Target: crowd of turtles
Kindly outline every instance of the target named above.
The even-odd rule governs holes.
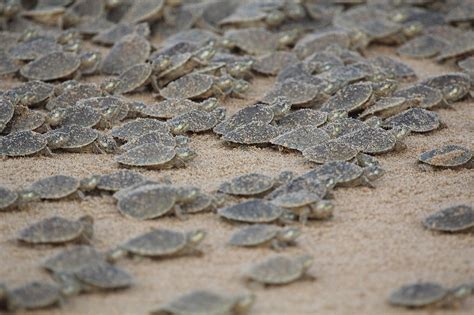
[[[446,126],[434,110],[454,106],[456,102],[473,96],[474,64],[474,2],[469,0],[244,0],[0,0],[0,76],[20,78],[23,83],[0,92],[0,157],[26,159],[39,154],[51,157],[68,152],[110,154],[119,171],[79,178],[59,174],[34,181],[27,187],[13,189],[0,186],[0,212],[21,209],[39,202],[66,199],[83,199],[90,195],[113,194],[119,214],[134,220],[150,220],[171,215],[183,220],[198,212],[213,212],[223,220],[246,224],[231,235],[228,245],[244,247],[268,246],[279,252],[252,265],[242,275],[248,281],[269,287],[308,278],[314,257],[304,254],[293,258],[280,252],[295,244],[309,220],[330,220],[334,208],[331,191],[340,187],[373,186],[375,181],[386,173],[376,156],[405,148],[404,139],[412,133],[429,133]],[[206,255],[199,246],[209,233],[202,229],[183,231],[160,228],[137,235],[102,253],[94,248],[94,217],[85,214],[80,218],[49,217],[18,230],[17,241],[31,246],[72,244],[40,264],[50,273],[54,282],[33,281],[15,288],[0,284],[0,307],[11,311],[59,306],[64,298],[84,292],[124,289],[134,285],[133,275],[117,266],[120,259],[135,256],[154,258],[187,255]],[[195,133],[211,133],[229,147],[263,146],[301,154],[312,166],[312,170],[301,175],[285,169],[275,178],[254,171],[226,180],[213,192],[203,192],[199,187],[174,185],[170,178],[150,179],[139,173],[140,169],[182,168],[199,154],[189,146]],[[187,293],[149,313],[154,314],[244,314],[250,310],[258,294],[228,295],[201,289]],[[429,281],[402,286],[388,297],[389,304],[408,307],[453,306],[474,292],[473,281],[450,289]],[[474,165],[471,143],[442,145],[419,155],[420,172],[444,168],[469,169]],[[428,216],[421,224],[428,229],[453,233],[474,228],[474,209],[468,204],[457,204]],[[454,64],[459,70],[419,79],[415,71],[397,58],[386,56],[367,57],[365,53],[371,44],[394,46],[398,55]],[[227,113],[226,98],[245,98],[255,76],[274,77],[274,83],[258,101],[231,114]],[[157,101],[144,103],[128,97],[134,92],[151,92]],[[96,80],[84,82],[81,78],[90,76]]]

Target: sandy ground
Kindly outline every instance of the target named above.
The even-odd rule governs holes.
[[[385,301],[391,290],[403,284],[420,280],[433,280],[449,286],[474,279],[474,241],[472,233],[451,235],[431,232],[424,229],[420,222],[427,215],[443,207],[460,203],[474,204],[474,170],[447,170],[425,173],[418,170],[415,165],[416,158],[422,152],[435,146],[451,143],[474,147],[474,104],[471,100],[458,103],[451,109],[441,109],[437,111],[448,127],[428,134],[410,136],[406,142],[408,149],[402,152],[386,154],[379,157],[387,174],[376,183],[377,189],[349,188],[337,189],[334,194],[336,207],[334,219],[323,222],[312,222],[306,227],[297,247],[284,251],[290,255],[309,253],[315,256],[315,261],[310,273],[317,277],[316,281],[300,281],[287,286],[256,290],[257,300],[251,315],[273,314],[472,314],[474,307],[474,297],[467,301],[462,308],[452,311],[413,311],[390,307]],[[202,247],[205,253],[204,257],[184,257],[159,261],[126,259],[119,262],[119,266],[127,269],[135,276],[136,282],[133,288],[124,291],[104,294],[85,294],[67,301],[61,310],[47,310],[47,314],[145,314],[156,305],[194,288],[207,288],[230,293],[238,293],[248,290],[240,277],[241,270],[250,263],[274,254],[270,249],[239,249],[226,246],[226,240],[235,227],[210,213],[192,216],[189,220],[180,221],[173,217],[144,222],[133,221],[118,214],[111,196],[97,196],[81,201],[44,202],[35,204],[25,211],[2,213],[0,223],[0,279],[12,286],[34,279],[48,279],[48,275],[37,266],[42,260],[62,249],[49,247],[35,248],[20,246],[14,241],[15,233],[21,228],[40,219],[55,215],[76,218],[84,214],[92,214],[96,220],[96,237],[92,244],[103,251],[153,227],[163,227],[181,229],[206,228],[209,234]],[[152,178],[170,176],[175,183],[196,185],[207,191],[215,190],[221,181],[251,171],[274,175],[286,169],[301,173],[312,168],[298,153],[283,153],[270,148],[227,148],[212,134],[192,136],[192,147],[197,150],[198,156],[186,169],[159,171],[139,171]],[[0,162],[0,183],[10,188],[23,187],[32,181],[47,176],[58,174],[85,176],[95,173],[107,173],[118,169],[111,156],[86,154],[58,154],[53,157],[16,158]],[[225,106],[232,112],[257,100],[272,84],[272,79],[256,78],[246,100],[228,100]],[[450,67],[436,65],[431,62],[404,60],[414,67],[420,77],[450,71]],[[19,83],[14,79],[0,81],[2,89]],[[151,102],[152,98],[145,94],[136,94],[133,98]],[[389,48],[378,48],[374,54],[391,53]]]

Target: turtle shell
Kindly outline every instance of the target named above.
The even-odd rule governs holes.
[[[264,223],[276,221],[279,217],[280,218],[284,211],[283,209],[270,203],[270,202],[259,199],[252,199],[229,207],[218,209],[218,215],[226,219],[236,221],[252,223]]]
[[[198,213],[204,211],[209,210],[213,208],[213,203],[214,199],[209,195],[204,193],[200,193],[193,201],[180,205],[183,212],[187,214],[191,214]]]
[[[33,106],[43,102],[53,95],[54,85],[40,81],[36,80],[32,81],[26,82],[22,84],[11,89],[10,91],[21,97],[26,96],[28,97],[21,100],[22,105],[27,106]]]
[[[81,83],[68,88],[62,93],[58,97],[50,99],[46,106],[46,110],[52,110],[59,107],[68,107],[75,104],[79,101],[95,97],[99,97],[102,96],[102,91],[97,85],[88,83]]]
[[[159,131],[155,132],[151,132],[138,137],[133,139],[129,141],[125,144],[121,146],[121,149],[127,151],[144,144],[152,143],[164,146],[174,147],[176,144],[175,136],[174,138],[169,132],[164,133]]]
[[[412,307],[423,307],[437,302],[441,300],[448,294],[448,290],[447,290],[440,285],[435,283],[427,282],[422,282],[420,283],[405,285],[396,290],[390,294],[389,299],[390,304],[399,306]]]
[[[136,64],[143,63],[146,61],[150,54],[151,46],[146,38],[137,34],[133,34],[125,36],[113,45],[108,54],[104,59],[102,63],[102,72],[106,74],[120,74],[130,67]]]
[[[293,179],[285,185],[280,186],[268,195],[266,199],[272,200],[280,196],[301,191],[307,191],[321,198],[325,196],[327,192],[327,188],[325,184],[316,177],[304,176],[300,176]]]
[[[315,85],[305,83],[298,80],[293,79],[289,79],[282,82],[276,83],[274,87],[264,95],[262,102],[270,104],[278,97],[286,97],[290,103],[294,106],[304,106],[311,105],[311,102],[317,99],[321,92]]]
[[[278,285],[290,283],[302,277],[305,271],[303,264],[298,259],[290,258],[282,255],[278,255],[265,260],[251,267],[246,274],[249,279],[265,284]]]
[[[129,192],[129,193],[123,195],[119,200],[117,205],[120,212],[125,216],[141,220],[154,219],[167,214],[172,210],[176,200],[175,189],[169,186],[157,185],[147,185]]]
[[[0,76],[4,76],[17,73],[21,68],[21,64],[17,61],[9,56],[6,51],[0,50]]]
[[[161,118],[165,119],[172,118],[190,111],[194,109],[201,109],[200,104],[187,99],[168,99],[158,103],[148,104],[142,109],[139,111],[144,115],[149,116],[155,118]]]
[[[71,150],[83,148],[92,143],[98,138],[99,134],[96,130],[91,128],[87,128],[75,125],[69,125],[71,126],[66,126],[56,129],[52,131],[53,134],[58,133],[64,133],[68,135],[68,139],[67,142],[61,145],[61,149],[71,149]]]
[[[252,69],[257,72],[262,74],[275,76],[284,68],[289,65],[297,63],[299,61],[297,57],[294,53],[281,51],[275,51],[277,52],[272,52],[264,55],[257,59],[257,61],[253,64]]]
[[[355,83],[357,84],[352,84],[345,87],[330,98],[322,105],[320,110],[325,112],[342,111],[351,112],[358,111],[364,107],[371,98],[373,90],[370,84],[362,83]]]
[[[226,134],[240,127],[252,122],[258,122],[265,123],[269,124],[274,119],[274,114],[270,107],[261,104],[257,104],[257,105],[246,107],[238,111],[228,118],[214,127],[213,130],[216,134],[222,135]]]
[[[2,132],[5,128],[8,123],[13,117],[15,111],[15,107],[12,102],[3,97],[1,98],[0,99],[0,132]]]
[[[456,206],[450,207],[437,212],[429,216],[423,220],[423,225],[427,228],[433,230],[448,232],[456,232],[463,231],[469,229],[474,226],[474,209],[467,205],[458,205]]]
[[[233,233],[230,238],[229,245],[250,247],[259,245],[267,242],[271,240],[276,237],[280,229],[278,226],[265,224],[255,224],[238,230]]]
[[[38,37],[30,40],[19,43],[8,51],[11,57],[18,60],[23,60],[27,61],[30,60],[34,60],[47,54],[53,52],[62,52],[62,47],[58,44],[54,38],[50,37]]]
[[[409,128],[412,132],[417,132],[419,133],[428,132],[439,128],[440,124],[438,113],[421,108],[412,108],[401,113],[397,115],[390,117],[383,122],[383,127],[388,127],[405,126]]]
[[[78,190],[80,184],[79,180],[75,178],[70,176],[60,175],[54,175],[56,176],[47,177],[34,182],[29,187],[30,190],[35,192],[42,199],[59,199],[64,198],[72,194]]]
[[[101,254],[93,247],[85,245],[77,245],[70,248],[65,249],[61,251],[57,254],[47,259],[42,263],[42,267],[51,272],[56,273],[72,273],[77,271],[88,265],[104,261],[103,255]]]
[[[163,256],[175,254],[181,250],[186,246],[187,242],[186,234],[181,232],[165,229],[154,229],[154,230],[134,238],[121,245],[122,248],[131,253],[143,256]]]
[[[414,100],[410,100],[403,97],[384,97],[379,99],[372,105],[367,108],[359,115],[359,119],[376,115],[377,117],[386,118],[399,113],[402,111],[410,108],[417,103],[416,99]]]
[[[173,159],[176,155],[176,151],[174,147],[166,146],[161,144],[155,143],[146,143],[133,148],[126,152],[122,154],[117,156],[115,159],[118,163],[129,166],[146,167],[158,167],[165,164]]]
[[[424,35],[418,36],[408,41],[402,45],[397,49],[397,53],[402,56],[420,59],[431,58],[437,55],[445,48],[448,43],[440,38],[428,34]]]
[[[247,28],[245,29],[236,29],[227,31],[224,35],[224,39],[228,40],[236,47],[244,52],[248,54],[255,55],[261,55],[266,53],[275,51],[278,49],[279,43],[277,36],[275,34],[268,31],[264,28]]]
[[[471,86],[471,80],[469,75],[461,72],[455,72],[451,73],[443,74],[427,78],[419,83],[438,90],[442,93],[445,101],[450,102],[455,102],[461,99],[469,93]]]
[[[19,132],[13,132],[6,136],[0,137],[0,155],[3,155],[11,157],[28,156],[37,153],[46,148],[47,143],[46,139],[43,134],[36,133],[32,131],[21,131]]]
[[[471,160],[473,155],[472,151],[462,146],[456,145],[444,145],[444,146],[422,153],[418,158],[421,162],[438,167],[455,167],[460,166],[467,163]]]
[[[43,220],[33,224],[30,226],[20,231],[18,238],[21,241],[32,244],[43,244],[48,243],[57,244],[72,241],[78,239],[82,234],[85,228],[84,224],[80,221],[73,221],[55,216]]]
[[[317,127],[325,123],[327,118],[327,113],[321,111],[310,109],[301,109],[292,112],[286,115],[282,118],[277,121],[277,126],[284,129],[295,129],[304,126]]]
[[[184,122],[188,127],[188,131],[196,133],[211,130],[220,122],[225,118],[226,109],[222,108],[217,108],[211,112],[209,112],[197,109],[193,109],[170,120],[170,124]]]
[[[227,194],[245,196],[249,196],[261,194],[266,192],[273,188],[274,181],[271,177],[261,174],[253,173],[245,174],[234,178],[228,182],[222,183],[219,188],[219,191]]]
[[[64,126],[77,125],[83,127],[93,127],[97,125],[101,119],[100,113],[93,107],[81,104],[77,104],[70,107],[64,108],[64,115],[59,124],[59,125]]]
[[[0,211],[5,210],[14,205],[18,198],[18,194],[16,192],[4,187],[0,187]]]
[[[359,151],[370,154],[375,154],[384,153],[394,149],[397,141],[393,134],[381,128],[375,127],[367,127],[369,128],[364,128],[345,135],[337,139],[345,143]]]
[[[165,4],[165,0],[141,0],[133,3],[130,8],[127,12],[122,19],[122,21],[127,23],[134,24],[147,21],[152,22],[157,19],[161,16]]]
[[[87,265],[78,271],[74,273],[75,277],[83,283],[92,287],[104,290],[121,289],[126,288],[132,285],[133,281],[132,276],[125,271],[119,268],[109,264],[105,263],[95,263],[97,264]]]
[[[271,144],[278,145],[285,148],[303,151],[308,148],[315,146],[330,140],[330,136],[324,131],[316,127],[304,126],[289,131],[275,138],[270,141]]]
[[[399,60],[386,56],[378,56],[370,60],[372,63],[382,69],[385,74],[390,78],[399,81],[410,81],[416,79],[417,76],[415,72],[411,67],[404,63]]]
[[[368,127],[368,125],[362,121],[352,118],[339,118],[324,125],[320,128],[327,133],[333,138],[336,138],[353,132],[360,129]]]
[[[273,126],[269,124],[258,121],[255,121],[239,127],[223,135],[222,139],[229,142],[234,143],[251,145],[249,144],[263,144],[268,143],[274,138],[278,136],[280,132],[278,128]]]
[[[336,161],[332,162],[329,162],[322,165],[318,168],[303,175],[304,177],[317,178],[323,181],[329,180],[333,180],[337,184],[343,185],[351,182],[363,175],[364,170],[359,166],[353,163],[342,161]]]
[[[148,81],[152,73],[152,65],[148,63],[140,63],[131,66],[124,71],[120,75],[117,79],[117,85],[114,90],[114,94],[124,94],[132,92],[145,85]]]
[[[31,110],[27,107],[19,105],[17,105],[15,109],[15,113],[7,126],[4,131],[11,133],[12,132],[28,131],[32,131],[37,129],[42,126],[45,122],[45,116],[42,112],[38,111]]]
[[[195,74],[191,73],[180,78],[172,82],[160,91],[161,96],[167,99],[174,99],[178,98],[189,99],[196,99],[205,98],[208,91],[210,91],[214,83],[214,79],[212,76],[201,74]]]
[[[438,90],[427,86],[422,84],[416,84],[408,87],[397,91],[392,95],[395,97],[403,97],[407,99],[412,99],[416,98],[420,102],[419,107],[428,109],[440,105],[443,101],[443,97],[442,93]]]
[[[59,79],[69,77],[79,69],[81,63],[80,59],[76,54],[60,52],[52,52],[37,59],[27,64],[20,69],[20,74],[27,79],[32,80],[50,81]]]
[[[304,206],[309,205],[320,200],[319,196],[304,190],[290,193],[280,195],[273,199],[272,198],[272,203],[280,207],[288,209],[297,208]]]
[[[101,114],[102,114],[102,118],[106,118],[108,124],[113,125],[125,119],[129,112],[129,102],[125,99],[119,97],[108,96],[104,97],[93,97],[81,100],[76,103],[76,106],[87,106],[93,108]],[[100,122],[98,127],[102,127]]]
[[[140,136],[142,136],[148,133],[153,132],[169,133],[170,129],[168,125],[161,121],[155,119],[147,118],[137,118],[139,119],[132,120],[125,123],[112,129],[111,134],[112,136],[121,140],[131,140]]]
[[[145,180],[145,177],[139,173],[127,170],[122,170],[109,174],[100,176],[97,186],[98,189],[108,191],[115,192],[142,182]]]
[[[350,39],[347,33],[343,31],[339,30],[333,30],[329,31],[325,31],[309,34],[300,39],[296,44],[294,48],[294,51],[297,55],[299,59],[303,59],[318,51],[322,51],[328,46],[332,44],[338,44],[342,48],[348,48],[350,44]]]
[[[8,297],[9,300],[8,304],[12,305],[17,308],[30,310],[43,308],[55,305],[60,303],[61,298],[61,294],[59,288],[55,285],[47,283],[34,281],[26,284],[20,287],[14,289],[9,292]]]
[[[335,140],[331,140],[318,145],[306,148],[303,152],[303,156],[307,159],[312,162],[321,164],[332,161],[347,161],[352,159],[358,154],[358,150],[348,143],[337,139]]]

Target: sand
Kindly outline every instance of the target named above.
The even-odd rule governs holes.
[[[402,152],[385,154],[379,158],[387,174],[376,182],[376,189],[362,188],[341,188],[334,192],[335,214],[332,220],[321,222],[310,222],[296,246],[285,251],[289,256],[310,252],[316,259],[310,273],[316,277],[316,281],[301,281],[287,286],[256,290],[257,301],[250,314],[473,314],[474,298],[470,299],[457,311],[413,311],[390,307],[386,302],[389,292],[400,285],[421,280],[431,280],[449,286],[474,279],[474,241],[472,233],[454,234],[440,234],[423,229],[420,220],[443,207],[461,203],[474,204],[474,170],[445,170],[433,172],[420,172],[414,163],[421,152],[443,144],[461,144],[472,148],[474,144],[474,102],[469,100],[454,104],[453,109],[441,109],[437,111],[447,128],[426,134],[411,135],[406,141],[408,149]],[[106,250],[131,237],[157,227],[183,229],[206,228],[209,236],[202,245],[204,257],[184,257],[157,261],[124,259],[118,265],[127,269],[135,276],[135,285],[131,289],[114,293],[87,294],[68,300],[62,309],[47,310],[43,314],[145,314],[155,306],[189,290],[197,288],[207,288],[231,294],[249,290],[239,276],[243,268],[274,253],[271,249],[248,249],[230,248],[224,244],[235,227],[210,213],[195,215],[183,222],[173,217],[139,223],[118,214],[112,197],[91,196],[82,201],[38,202],[22,212],[5,212],[0,215],[0,280],[14,286],[35,279],[48,279],[48,275],[37,265],[62,248],[20,246],[14,241],[15,232],[33,222],[54,215],[76,218],[84,214],[92,214],[96,220],[96,235],[93,243],[99,250]],[[271,148],[228,148],[212,134],[192,136],[192,146],[199,155],[184,169],[140,172],[152,178],[169,176],[175,183],[197,185],[205,191],[214,191],[222,180],[251,171],[274,175],[285,169],[301,173],[312,168],[298,153],[283,153]],[[0,162],[0,184],[11,188],[24,187],[33,180],[56,174],[79,176],[112,172],[118,168],[110,155],[76,154],[58,154],[53,157],[15,158]],[[272,85],[272,79],[255,78],[246,100],[231,99],[225,103],[229,113],[253,103]],[[416,71],[420,78],[455,69],[426,61],[406,60]],[[369,55],[394,54],[390,48],[377,47]],[[0,87],[4,88],[18,84],[17,79],[1,80]],[[149,102],[154,101],[149,94],[137,94],[132,97]]]

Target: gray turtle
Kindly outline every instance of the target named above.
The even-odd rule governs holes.
[[[262,174],[254,173],[245,174],[234,178],[229,181],[223,182],[219,187],[218,191],[227,194],[241,196],[254,196],[264,194],[268,192],[277,186],[290,180],[293,175],[290,171],[283,171],[277,178],[273,178]]]
[[[342,114],[342,117],[332,120],[321,127],[321,129],[327,133],[333,138],[337,138],[344,135],[369,126],[368,124],[360,120],[348,117],[344,117]]]
[[[174,187],[167,185],[159,185],[148,185],[142,186],[127,192],[120,197],[117,205],[120,212],[125,216],[141,220],[155,219],[173,212],[178,218],[183,218],[183,213],[179,205],[182,204],[193,201],[199,193],[199,189],[192,187]]]
[[[48,114],[47,120],[50,126],[55,127],[60,126],[64,126],[77,125],[83,127],[94,127],[98,125],[101,120],[101,115],[98,110],[90,106],[85,105],[81,104],[77,104],[72,106],[64,108],[60,107],[53,110]]]
[[[137,33],[144,37],[148,37],[150,33],[150,29],[148,23],[141,23],[134,25],[129,24],[125,23],[119,23],[110,26],[112,27],[106,28],[102,27],[100,32],[95,35],[92,39],[93,42],[99,44],[109,46],[107,45],[112,45],[119,41],[124,37],[133,33]]]
[[[58,286],[44,282],[33,281],[16,288],[9,289],[4,285],[0,283],[0,309],[4,309],[8,311],[17,311],[41,309],[60,305],[62,301],[62,295]]]
[[[103,254],[98,252],[94,247],[87,245],[75,245],[73,246],[62,250],[54,256],[48,258],[41,263],[41,266],[48,271],[54,274],[59,273],[72,273],[77,271],[88,265],[105,262]]]
[[[471,88],[471,80],[469,75],[461,72],[454,72],[435,76],[424,79],[419,83],[438,90],[442,93],[445,102],[450,103],[455,102],[461,99],[466,96],[469,92]]]
[[[393,97],[403,97],[407,99],[415,99],[419,102],[418,106],[424,108],[429,109],[434,107],[439,106],[443,103],[443,94],[438,90],[422,84],[417,83],[415,84],[399,90],[393,93]]]
[[[5,187],[0,186],[0,212],[18,208],[30,202],[38,200],[39,198],[35,192],[27,190],[17,191],[11,190]]]
[[[470,31],[462,32],[457,36],[449,39],[449,44],[444,47],[436,58],[436,61],[440,62],[444,62],[447,60],[457,59],[457,58],[472,54],[474,50],[474,46],[472,43],[474,39],[474,32]]]
[[[388,56],[382,55],[384,56],[378,56],[370,60],[373,64],[381,69],[388,79],[393,79],[399,81],[411,81],[416,80],[417,76],[414,70],[409,66],[401,61]]]
[[[146,38],[138,34],[130,34],[122,38],[117,42],[113,46],[102,62],[101,71],[106,74],[120,74],[130,67],[136,64],[143,63],[146,61],[150,54],[151,46]]]
[[[34,182],[29,186],[28,190],[33,192],[38,195],[39,198],[47,200],[56,200],[73,196],[74,195],[76,196],[81,194],[79,190],[80,186],[80,181],[72,176],[58,175],[47,177],[41,179]]]
[[[279,128],[287,130],[294,129],[305,126],[317,127],[325,123],[327,119],[327,113],[321,111],[310,109],[302,109],[294,111],[289,113],[280,119],[278,119],[276,123]]]
[[[175,136],[168,132],[154,131],[132,139],[120,147],[121,150],[127,151],[144,144],[149,144],[149,143],[167,146],[176,147],[174,146],[184,147],[189,144],[190,139],[186,136],[181,135]]]
[[[334,205],[329,201],[323,200],[322,201],[318,195],[302,189],[301,191],[282,194],[271,200],[272,203],[278,206],[289,210],[292,215],[296,216],[303,225],[307,224],[308,219],[318,219],[320,220],[332,217]]]
[[[142,0],[133,3],[122,19],[122,21],[127,23],[134,24],[142,22],[152,22],[158,19],[162,16],[164,7],[166,0]]]
[[[408,99],[404,97],[384,97],[379,99],[372,105],[367,108],[359,115],[358,119],[369,118],[375,116],[382,118],[387,118],[394,115],[398,114],[403,111],[415,106],[419,105],[420,102],[416,99]]]
[[[4,97],[0,97],[0,132],[2,132],[13,117],[15,111],[15,107],[13,103],[8,99]]]
[[[253,64],[252,69],[257,72],[266,75],[270,75],[274,76],[278,74],[281,70],[287,66],[298,62],[298,58],[294,53],[282,51],[277,51],[275,52],[271,52],[267,54],[263,55]]]
[[[46,105],[46,110],[52,110],[59,107],[68,107],[72,104],[76,104],[78,102],[82,100],[98,97],[101,97],[103,93],[99,86],[89,83],[77,83],[74,81],[67,81],[62,84],[55,87],[55,92],[58,96],[50,99]]]
[[[270,90],[262,97],[262,102],[267,103],[272,103],[275,99],[279,97],[283,97],[287,98],[290,103],[294,106],[303,107],[311,107],[322,95],[322,90],[314,85],[302,82],[298,80],[294,79],[288,79],[284,81],[276,83],[271,90]]]
[[[162,121],[156,119],[146,118],[139,118],[134,120],[129,121],[119,126],[114,127],[111,132],[111,135],[116,138],[123,141],[126,140],[130,140],[151,132],[156,132],[167,133],[172,132],[173,134],[177,134],[184,133],[188,126],[182,123],[174,124],[166,123]]]
[[[439,54],[449,43],[445,41],[438,37],[427,34],[425,35],[418,36],[408,41],[402,45],[397,49],[397,53],[402,56],[420,59],[431,58]]]
[[[331,70],[336,67],[343,66],[345,62],[339,57],[329,52],[323,51],[319,51],[310,55],[304,59],[304,63],[308,65],[308,67],[311,71],[311,73],[320,73]]]
[[[301,230],[296,227],[287,227],[283,228],[275,225],[261,224],[256,224],[239,229],[232,234],[229,240],[228,244],[233,246],[248,247],[253,247],[265,245],[271,245],[272,248],[276,250],[280,250],[290,245],[295,245],[295,239],[301,235]]]
[[[51,217],[35,223],[20,231],[17,238],[21,241],[30,244],[61,244],[69,242],[91,242],[93,235],[93,217],[87,215],[80,218],[76,221],[69,220],[61,217]]]
[[[448,232],[459,232],[463,231],[468,230],[474,226],[474,209],[470,206],[461,204],[456,206],[448,207],[430,215],[423,220],[423,224],[426,228],[437,231]]]
[[[0,156],[15,157],[19,157],[32,155],[41,153],[49,156],[52,154],[47,147],[47,141],[46,137],[42,134],[37,133],[32,131],[22,131],[18,132],[14,132],[0,138]]]
[[[280,132],[278,128],[272,125],[258,121],[255,121],[239,127],[223,135],[222,139],[227,142],[237,144],[256,145],[260,145],[269,143],[269,142],[280,134]]]
[[[354,148],[359,152],[362,152],[370,154],[380,154],[395,150],[396,152],[406,148],[406,146],[402,141],[406,136],[410,134],[410,130],[407,126],[403,125],[401,126],[397,126],[388,131],[378,127],[371,127],[363,128],[338,138],[338,140],[347,144]]]
[[[305,126],[296,128],[286,132],[278,136],[270,141],[271,144],[277,145],[281,148],[297,150],[302,152],[308,148],[313,147],[322,143],[326,142],[330,140],[330,136],[323,130],[316,127]]]
[[[131,171],[127,170],[121,170],[108,174],[99,176],[97,182],[96,188],[103,191],[115,192],[120,190],[137,184],[142,182],[146,180],[144,176],[136,172]]]
[[[99,128],[110,128],[123,120],[128,117],[130,112],[134,109],[134,105],[138,103],[130,102],[123,98],[111,96],[107,96],[105,97],[94,97],[83,99],[77,102],[75,106],[84,106],[93,108],[99,113],[100,119],[96,127]]]
[[[69,125],[54,130],[47,133],[48,139],[57,139],[55,138],[65,136],[67,140],[53,147],[49,144],[48,145],[53,149],[59,149],[71,152],[88,152],[104,154],[105,153],[113,153],[117,148],[117,144],[113,138],[107,134],[98,132],[97,130],[76,125]]]
[[[218,215],[226,219],[234,221],[252,223],[268,223],[278,221],[282,216],[284,212],[284,209],[273,204],[267,201],[259,199],[253,199],[229,207],[218,209]]]
[[[53,96],[54,85],[37,80],[26,82],[9,90],[18,96],[20,104],[30,107],[40,105],[48,99]]]
[[[291,105],[285,97],[278,97],[269,106],[261,104],[258,104],[246,107],[238,111],[216,126],[213,130],[216,134],[222,135],[227,133],[240,127],[252,122],[270,123],[276,119],[281,118],[289,112]]]
[[[15,108],[15,112],[12,118],[4,130],[4,132],[10,133],[13,132],[42,130],[42,129],[46,128],[45,124],[46,118],[42,112],[34,110],[30,110],[27,106],[17,105]]]
[[[303,156],[310,161],[315,163],[322,164],[327,162],[336,161],[348,161],[353,159],[359,152],[356,148],[346,141],[337,139],[333,140],[330,140],[314,146],[308,147],[303,150]]]
[[[135,255],[155,258],[175,256],[200,253],[200,250],[196,248],[203,240],[207,233],[203,230],[198,230],[187,232],[176,231],[167,229],[154,229],[154,230],[133,238],[109,252],[108,257],[107,255],[109,261],[115,261],[121,257],[128,255],[135,256]]]
[[[0,50],[0,74],[1,76],[5,76],[12,75],[16,73],[20,70],[22,65],[16,60],[12,58],[8,55],[6,51],[2,50]]]
[[[217,293],[201,289],[189,292],[168,303],[161,306],[157,309],[151,311],[150,315],[197,315],[201,314],[216,315],[244,315],[248,313],[254,302],[256,296],[252,295],[227,296]]]
[[[297,54],[298,58],[303,59],[309,56],[317,51],[321,51],[331,44],[336,44],[343,48],[348,48],[350,44],[350,39],[347,32],[340,30],[329,30],[309,34],[301,38],[296,44],[293,51]]]
[[[339,91],[335,95],[330,98],[322,105],[320,110],[328,113],[337,112],[342,110],[349,113],[359,111],[369,106],[373,101],[372,95],[374,91],[371,84],[361,83],[355,83],[345,87]]]
[[[409,128],[411,132],[421,133],[425,132],[429,132],[438,129],[440,126],[440,122],[438,114],[432,111],[420,108],[413,108],[405,111],[394,116],[387,118],[383,123],[383,127],[390,127],[405,126]]]
[[[462,146],[449,144],[441,147],[437,148],[424,152],[418,157],[419,165],[422,170],[431,170],[434,168],[449,168],[464,167],[471,168],[473,154],[471,150]]]
[[[106,82],[104,85],[105,90],[110,93],[119,95],[133,92],[138,90],[146,85],[151,82],[151,79],[153,71],[153,65],[149,63],[137,63],[127,68],[116,78]]]
[[[142,167],[162,169],[177,167],[185,167],[187,162],[195,158],[196,152],[186,146],[169,146],[158,143],[144,143],[146,144],[139,145],[117,156],[115,159],[119,164],[132,167]]]
[[[173,125],[178,125],[182,124],[186,125],[189,132],[197,133],[212,130],[218,123],[222,122],[225,118],[226,113],[226,109],[222,107],[219,107],[210,112],[199,110],[194,109],[173,118],[169,121]]]
[[[253,265],[244,273],[244,277],[249,280],[266,285],[283,285],[288,284],[307,276],[311,278],[313,277],[307,274],[307,272],[312,265],[314,259],[312,256],[308,255],[299,256],[292,258],[282,255],[277,255],[266,259]]]
[[[37,37],[26,41],[20,42],[9,50],[8,52],[10,56],[18,60],[28,61],[37,59],[42,56],[51,52],[60,52],[63,50],[61,45],[57,43],[53,37]]]
[[[186,99],[172,99],[164,100],[158,103],[148,104],[140,110],[141,114],[149,117],[166,119],[173,118],[177,116],[188,112],[192,110],[203,110],[208,112],[213,110],[217,107],[218,103],[217,99],[213,98],[210,98],[200,103],[199,103]]]

